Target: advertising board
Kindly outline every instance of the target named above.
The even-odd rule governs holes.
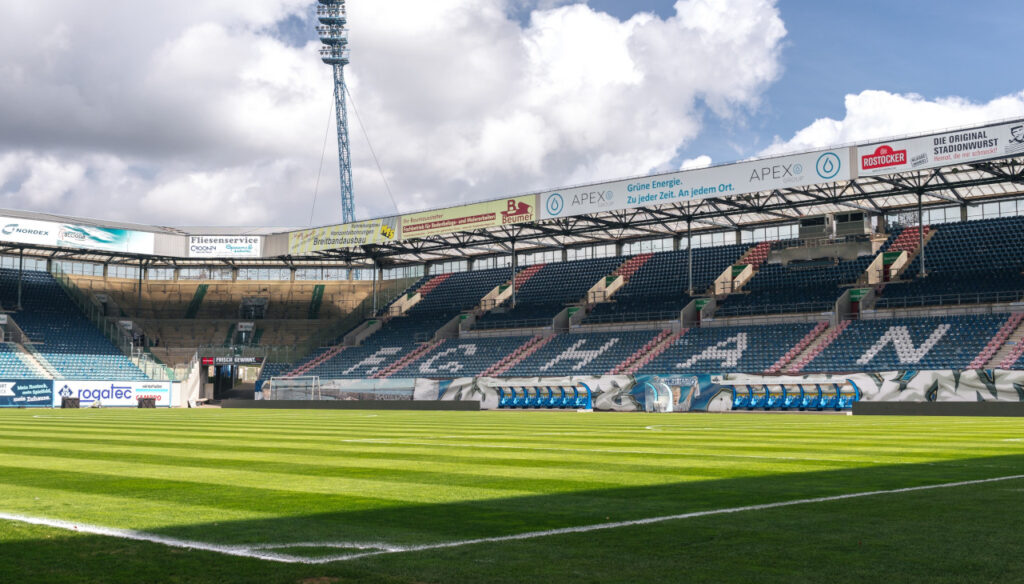
[[[263,237],[257,236],[239,235],[237,236],[189,236],[189,257],[196,258],[261,258]]]
[[[143,254],[153,254],[155,237],[153,233],[111,228],[39,221],[7,217],[0,217],[0,241],[38,245]]]
[[[54,385],[52,381],[46,380],[2,380],[0,384],[0,407],[51,407],[54,402]]]
[[[399,219],[397,216],[297,231],[288,233],[289,249],[289,255],[300,255],[311,252],[338,249],[350,248],[362,245],[385,243],[399,239]]]
[[[167,382],[141,381],[89,381],[61,380],[54,383],[52,402],[54,406],[59,406],[63,397],[78,397],[82,407],[90,407],[98,400],[103,407],[137,407],[139,398],[151,398],[155,399],[157,407],[171,407],[171,383]]]
[[[1024,153],[1024,121],[1012,122],[906,139],[875,143],[857,147],[857,158],[859,176],[875,176],[915,170],[922,170],[963,163],[974,163]]]
[[[849,147],[677,172],[650,177],[598,184],[546,192],[539,195],[540,218],[545,219],[690,201],[714,197],[739,195],[785,188],[804,187],[817,184],[849,180],[851,176],[850,160],[851,152]]]
[[[406,240],[503,225],[536,221],[539,217],[536,209],[537,199],[535,195],[530,195],[477,203],[451,208],[402,215],[401,237]]]
[[[228,357],[201,357],[201,365],[205,366],[214,365],[261,365],[265,359],[262,357],[226,356]]]

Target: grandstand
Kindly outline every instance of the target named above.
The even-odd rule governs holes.
[[[211,398],[238,385],[255,388],[273,377],[310,377],[328,380],[647,374],[765,374],[846,373],[912,369],[1024,369],[1024,201],[1019,186],[1024,170],[1018,157],[1001,152],[955,162],[931,161],[914,168],[893,167],[888,173],[841,163],[877,149],[876,143],[677,173],[684,184],[732,183],[732,192],[662,193],[670,202],[643,207],[616,197],[614,209],[565,206],[571,195],[594,185],[439,210],[456,227],[402,227],[410,218],[390,217],[308,230],[247,229],[245,250],[222,243],[240,235],[230,229],[184,230],[5,211],[3,268],[0,272],[0,301],[7,318],[0,358],[4,379],[197,382],[192,396]],[[805,174],[786,184],[752,184],[748,166],[799,163]],[[667,181],[660,175],[598,185],[607,190],[645,190]],[[494,214],[494,224],[460,231],[460,212]],[[928,136],[888,141],[892,147],[918,149]],[[824,159],[843,167],[827,179],[815,165]],[[67,232],[101,234],[92,242],[66,241]],[[1013,121],[984,127],[992,136],[1008,130]]]

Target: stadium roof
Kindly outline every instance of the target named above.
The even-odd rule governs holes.
[[[360,222],[305,230],[258,227],[214,227],[174,228],[92,220],[41,213],[0,211],[0,252],[23,250],[28,255],[76,260],[157,265],[367,265],[373,259],[386,266],[507,254],[514,244],[517,251],[565,248],[656,237],[685,236],[688,226],[697,234],[794,222],[804,217],[858,211],[879,215],[908,208],[972,204],[1020,196],[1024,193],[1024,120],[1019,119],[922,135],[872,141],[823,150],[746,161],[726,165],[587,185]],[[245,253],[225,252],[225,242],[259,241]],[[223,238],[218,243],[189,237]],[[211,244],[199,254],[196,243]],[[23,234],[25,225],[39,227]]]

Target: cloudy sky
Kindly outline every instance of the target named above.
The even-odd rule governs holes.
[[[1024,6],[1019,0],[956,1],[682,0],[348,0],[352,62],[347,73],[358,117],[350,110],[357,215],[362,218],[478,200],[557,187],[1024,115],[1024,72],[1018,64]],[[303,226],[340,220],[331,70],[319,61],[313,2],[306,0],[33,0],[0,0],[0,207],[163,225]],[[378,156],[384,178],[369,153],[366,134]]]

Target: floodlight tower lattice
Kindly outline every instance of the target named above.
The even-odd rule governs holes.
[[[346,101],[346,87],[344,73],[344,68],[349,62],[348,32],[345,0],[318,0],[317,15],[320,24],[316,29],[323,46],[319,50],[324,63],[332,66],[334,83],[335,106],[337,126],[342,214],[343,223],[355,222],[354,201],[352,185],[352,173]]]

